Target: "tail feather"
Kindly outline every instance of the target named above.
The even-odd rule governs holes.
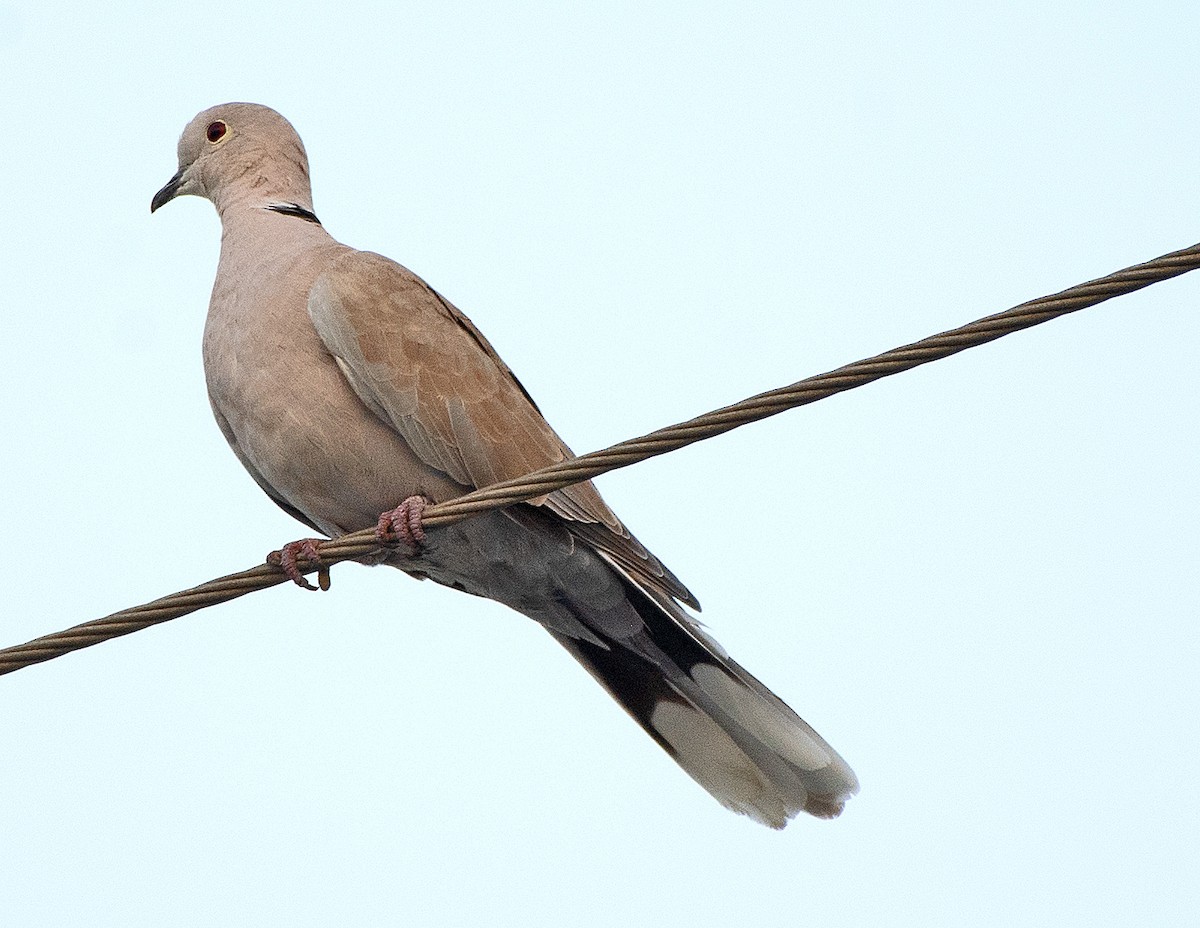
[[[846,762],[781,700],[733,660],[675,600],[677,582],[659,582],[645,570],[627,570],[616,556],[575,537],[559,519],[534,507],[515,507],[431,531],[419,559],[406,555],[393,561],[398,567],[470,593],[502,602],[538,622],[572,653],[644,729],[693,778],[726,807],[777,829],[802,810],[825,819],[838,815],[859,784]]]
[[[822,818],[835,818],[858,788],[857,778],[843,759],[787,705],[729,657],[677,604],[650,595],[623,576],[629,602],[642,619],[642,629],[631,636],[618,638],[600,633],[600,643],[550,631],[686,772],[725,806],[771,827],[780,829],[801,810]]]

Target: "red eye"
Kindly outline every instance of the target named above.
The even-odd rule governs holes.
[[[227,131],[227,127],[225,123],[221,121],[214,121],[207,126],[206,133],[206,137],[210,143],[215,143],[224,137]]]

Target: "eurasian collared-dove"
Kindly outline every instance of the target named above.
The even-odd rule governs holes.
[[[220,258],[204,334],[203,354],[210,401],[220,428],[243,465],[271,498],[294,517],[331,537],[389,519],[412,545],[393,548],[386,562],[410,574],[503,603],[541,623],[685,771],[725,806],[778,829],[800,810],[822,817],[836,816],[859,785],[849,766],[811,727],[728,655],[679,604],[698,606],[690,591],[624,528],[590,482],[554,492],[539,500],[421,533],[419,508],[391,509],[411,496],[437,501],[559,461],[571,454],[490,344],[467,318],[413,273],[386,258],[339,244],[325,231],[313,211],[306,151],[292,126],[273,109],[234,102],[206,110],[189,122],[178,143],[179,172],[152,198],[152,211],[180,194],[200,195],[213,202],[223,223]],[[312,554],[314,548],[293,543],[284,554]]]

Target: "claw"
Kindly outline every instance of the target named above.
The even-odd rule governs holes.
[[[285,544],[282,549],[270,553],[267,557],[267,562],[281,568],[285,575],[303,589],[328,591],[331,583],[329,566],[320,563],[320,539],[307,538]],[[318,565],[318,586],[313,586],[302,573],[298,565],[299,559]]]
[[[379,541],[388,544],[392,544],[398,541],[404,542],[415,554],[422,546],[426,538],[422,523],[422,518],[427,502],[423,497],[414,495],[407,498],[394,509],[381,514],[376,527],[376,536]]]

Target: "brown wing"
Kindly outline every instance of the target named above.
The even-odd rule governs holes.
[[[313,285],[307,308],[317,331],[361,400],[401,435],[420,458],[466,488],[477,488],[522,475],[573,456],[569,449],[551,428],[515,376],[469,319],[406,268],[371,252],[350,252],[336,261]],[[558,515],[577,538],[602,552],[625,571],[654,589],[694,606],[698,604],[688,590],[626,530],[589,481],[531,501]]]

